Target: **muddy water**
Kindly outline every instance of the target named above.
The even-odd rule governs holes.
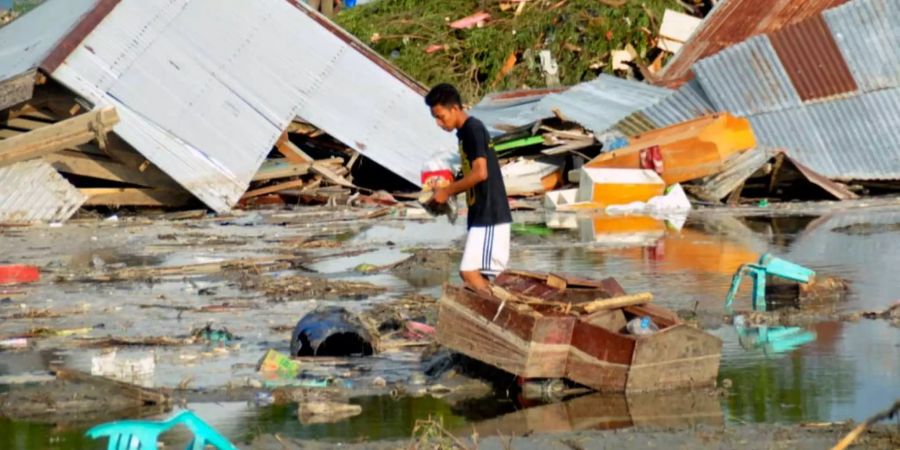
[[[536,431],[563,431],[579,427],[688,426],[698,423],[793,423],[864,419],[900,397],[900,329],[882,321],[824,322],[791,332],[813,337],[806,343],[786,347],[747,344],[730,325],[709,330],[725,341],[719,383],[731,386],[723,396],[658,403],[655,399],[599,398],[526,409],[522,403],[503,397],[457,403],[430,397],[364,397],[351,400],[363,406],[363,415],[333,425],[302,425],[291,407],[259,407],[243,402],[193,404],[198,413],[235,442],[248,442],[258,434],[275,433],[288,437],[342,440],[402,438],[410,434],[417,418],[442,417],[447,428],[491,430],[524,423]],[[811,216],[742,218],[719,213],[695,213],[684,222],[629,218],[520,215],[514,240],[511,266],[532,270],[557,271],[592,277],[613,276],[630,292],[651,291],[660,304],[677,310],[720,311],[736,267],[768,252],[851,282],[850,294],[838,310],[883,309],[898,299],[896,268],[900,266],[900,210],[861,210]],[[407,292],[439,293],[439,282],[423,288],[387,273],[364,275],[353,271],[360,264],[385,265],[402,259],[410,248],[444,248],[458,245],[466,230],[460,225],[453,226],[440,222],[380,221],[351,227],[348,223],[280,226],[258,219],[253,226],[211,224],[186,227],[172,224],[74,226],[61,229],[18,230],[0,239],[3,262],[28,262],[59,269],[101,265],[172,265],[273,254],[278,238],[340,236],[344,249],[312,251],[320,258],[308,267],[326,277],[367,281],[390,287],[390,292],[361,300],[332,302],[360,310]],[[105,325],[89,336],[183,335],[211,320],[244,338],[222,350],[199,346],[157,350],[157,367],[150,384],[170,387],[189,379],[192,387],[215,388],[237,384],[254,376],[252,366],[266,348],[287,349],[286,333],[271,328],[289,326],[313,306],[309,302],[261,303],[259,308],[234,314],[196,314],[140,306],[150,304],[189,305],[193,302],[262,301],[257,294],[242,291],[232,283],[215,276],[149,283],[61,284],[42,282],[4,307],[4,315],[22,305],[41,308],[87,308],[87,313],[51,319],[9,320],[0,325],[0,334],[16,333],[38,326],[65,328]],[[51,360],[86,371],[99,350],[72,348],[63,337],[39,342],[33,352],[0,352],[0,377],[44,374]],[[103,448],[82,438],[84,427],[65,428],[0,421],[0,448]],[[406,358],[387,358],[373,369],[398,383],[418,368]],[[694,416],[665,408],[684,403],[693,405]],[[359,255],[331,259],[325,255],[358,249]],[[738,307],[749,308],[748,289],[739,294]],[[119,350],[126,356],[146,355],[146,349]],[[691,419],[673,424],[664,418],[675,415]],[[208,287],[216,292],[207,298],[198,293]],[[609,405],[605,411],[586,405]],[[184,441],[177,434],[168,443]],[[17,261],[5,256],[19,253]]]

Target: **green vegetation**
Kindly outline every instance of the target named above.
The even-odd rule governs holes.
[[[336,19],[339,24],[416,79],[429,86],[441,82],[457,84],[467,101],[475,101],[487,93],[500,90],[545,87],[546,82],[540,67],[539,50],[550,50],[558,63],[560,82],[565,85],[592,79],[602,72],[612,73],[611,51],[624,49],[630,43],[642,57],[651,48],[665,9],[683,10],[677,0],[529,0],[519,15],[515,16],[515,8],[502,11],[498,0],[379,0],[375,2],[340,12]],[[493,18],[482,27],[465,30],[451,30],[449,23],[479,11],[487,11]],[[504,77],[499,77],[502,67],[512,53],[516,54],[518,63]],[[445,45],[445,49],[428,54],[425,49],[434,45]]]

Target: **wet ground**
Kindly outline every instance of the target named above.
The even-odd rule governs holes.
[[[32,285],[0,288],[0,340],[27,334],[27,348],[0,350],[0,392],[22,389],[46,377],[52,364],[91,372],[92,360],[111,346],[100,338],[117,338],[117,359],[153,358],[153,371],[135,381],[153,387],[182,388],[174,395],[236,443],[247,444],[269,438],[349,442],[409,439],[419,419],[440,418],[444,428],[468,436],[474,427],[481,436],[608,429],[695,429],[699,427],[742,429],[757,424],[795,425],[816,422],[860,421],[890,406],[900,395],[900,327],[889,319],[846,321],[846,312],[886,309],[899,299],[896,267],[900,266],[900,206],[856,204],[850,209],[816,205],[779,210],[698,210],[686,218],[578,216],[532,212],[516,214],[511,266],[531,270],[564,272],[589,277],[615,276],[628,292],[651,291],[659,304],[687,314],[722,317],[724,300],[734,270],[768,252],[850,282],[847,298],[818,312],[815,320],[789,331],[796,338],[786,344],[748,340],[727,323],[707,325],[724,343],[718,391],[675,398],[595,396],[542,406],[498,393],[481,398],[435,389],[436,383],[455,387],[451,380],[421,377],[430,360],[428,345],[393,347],[378,356],[328,365],[305,362],[310,379],[323,379],[363,410],[361,415],[333,424],[302,424],[293,405],[261,405],[253,400],[269,389],[256,374],[256,363],[268,348],[288,352],[291,329],[298,319],[319,304],[339,305],[358,312],[379,311],[379,320],[393,313],[401,319],[434,321],[426,300],[439,297],[441,283],[454,277],[464,225],[450,226],[445,219],[421,220],[397,213],[374,218],[371,210],[304,209],[286,212],[251,212],[234,216],[178,221],[139,218],[73,221],[61,227],[0,228],[0,263],[35,264],[43,269],[42,281]],[[43,424],[0,419],[0,448],[103,448],[105,444],[82,438],[89,424],[71,420]],[[231,332],[237,339],[209,343],[190,339],[193,331],[206,325]],[[122,343],[166,338],[169,346],[126,346]],[[740,291],[737,309],[749,309],[749,288]],[[415,252],[414,262],[390,268]],[[241,265],[218,264],[244,257]],[[169,444],[185,440],[175,434]]]

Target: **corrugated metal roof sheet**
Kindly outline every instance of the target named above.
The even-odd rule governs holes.
[[[895,0],[857,0],[840,7],[824,12],[823,15],[860,89],[869,91],[900,86],[900,3]]]
[[[421,167],[435,155],[454,151],[456,138],[440,130],[433,122],[414,83],[392,70],[385,70],[385,63],[348,37],[323,24],[324,19],[290,0],[261,0],[254,2],[227,2],[176,0],[121,0],[52,74],[55,79],[97,104],[116,106],[122,119],[114,131],[194,195],[216,211],[226,211],[237,202],[279,135],[293,118],[300,117],[410,181],[418,184]],[[51,0],[51,4],[62,5],[64,0]]]
[[[790,149],[790,155],[806,166],[832,179],[854,180],[900,179],[900,116],[900,89],[888,89],[829,101],[809,104],[786,110],[749,117],[759,145],[782,146]]]
[[[505,93],[491,94],[485,97],[468,111],[469,114],[479,119],[485,124],[492,136],[505,134],[504,128],[508,126],[519,127],[533,123],[543,118],[535,111],[535,107],[542,98],[550,93],[546,90],[529,90],[525,91],[513,91]]]
[[[48,1],[34,9],[25,15],[0,29],[0,82],[37,68],[78,23],[95,7],[99,0],[64,0],[62,1]]]
[[[777,110],[799,105],[801,100],[767,36],[756,36],[740,44],[724,50],[716,55],[698,62],[694,68],[698,80],[716,108],[720,110],[743,116]]]
[[[28,223],[41,221],[60,222],[67,220],[79,209],[86,199],[79,191],[60,175],[47,163],[39,158],[0,168],[0,223]]]
[[[829,97],[857,90],[857,86],[827,25],[821,15],[815,15],[803,21],[770,34],[770,40],[801,99],[805,101]]]
[[[562,92],[549,93],[545,90],[521,91],[489,95],[468,112],[482,120],[491,130],[493,134],[503,134],[496,126],[506,125],[521,127],[555,115],[554,110],[558,110],[568,120],[575,122],[596,133],[600,133],[615,127],[645,131],[653,128],[644,118],[634,117],[629,121],[630,116],[637,111],[657,103],[674,94],[672,90],[657,87],[641,82],[622,79],[602,73],[597,79],[570,87]]]
[[[717,112],[700,84],[697,80],[691,80],[677,89],[673,95],[669,96],[657,103],[641,110],[642,114],[648,118],[650,122],[654,124],[656,128],[660,128],[673,125],[705,115]]]
[[[799,22],[826,9],[845,3],[847,0],[722,0],[710,13],[685,45],[666,65],[655,80],[656,85],[677,88],[694,77],[690,71],[697,61],[716,54],[722,50],[755,35],[778,30],[787,25]]]
[[[598,133],[608,130],[634,112],[654,104],[673,94],[671,90],[657,87],[641,82],[626,80],[604,74],[594,80],[576,85],[562,93],[547,95],[538,102],[534,109],[543,117],[552,117],[556,109],[566,118],[580,124],[586,128]]]

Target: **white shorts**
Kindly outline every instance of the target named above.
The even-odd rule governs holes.
[[[511,224],[500,224],[492,226],[480,227],[474,226],[469,229],[466,244],[461,263],[460,270],[464,272],[479,271],[486,276],[496,276],[506,269],[509,260]]]

